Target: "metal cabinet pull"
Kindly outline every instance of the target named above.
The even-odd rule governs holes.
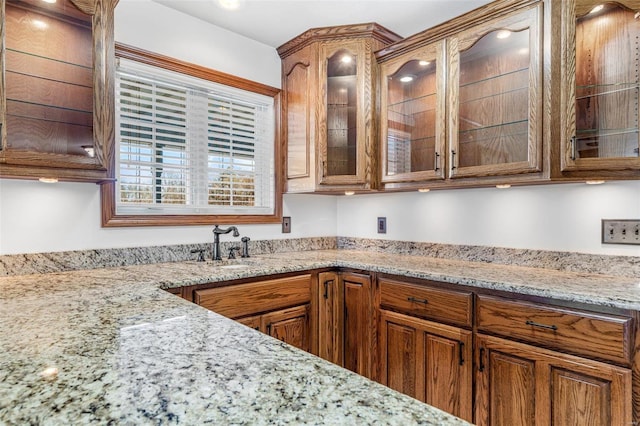
[[[452,170],[457,168],[455,160],[456,152],[455,150],[451,150],[451,168]]]
[[[575,135],[571,137],[570,141],[571,147],[571,160],[575,161],[577,156],[577,139]]]
[[[428,304],[428,300],[426,299],[420,299],[413,297],[408,297],[407,301],[418,303]]]
[[[333,284],[333,280],[327,280],[323,282],[324,286],[324,293],[323,295],[324,299],[328,299],[328,286],[329,284]]]
[[[464,344],[463,342],[459,342],[459,365],[464,365]]]
[[[480,348],[479,353],[479,365],[478,370],[481,372],[483,372],[485,368],[484,361],[485,348]]]
[[[272,325],[270,322],[268,325],[267,323],[266,330],[267,328],[267,333],[265,334],[271,335]]]
[[[555,331],[559,328],[555,325],[549,325],[533,322],[535,321],[528,320],[527,322],[526,320],[526,325],[528,325],[541,328],[550,329]]]
[[[440,170],[439,165],[439,160],[440,154],[436,152],[434,158],[434,171],[438,171]]]

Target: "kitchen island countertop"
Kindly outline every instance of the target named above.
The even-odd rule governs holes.
[[[467,424],[435,409],[161,290],[166,288],[338,266],[416,277],[627,309],[640,309],[639,279],[370,252],[345,250],[326,250],[265,255],[235,262],[237,266],[224,269],[210,262],[175,262],[0,278],[0,424],[355,424]]]

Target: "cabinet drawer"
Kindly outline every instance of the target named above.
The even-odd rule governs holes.
[[[194,302],[219,314],[232,318],[236,318],[272,310],[309,303],[311,298],[310,274],[292,277],[275,279],[251,283],[199,290],[194,291]]]
[[[403,312],[411,315],[418,316],[466,327],[472,327],[472,293],[459,291],[442,289],[381,278],[379,282],[380,288],[381,305],[386,308]]]
[[[607,360],[627,365],[631,362],[633,346],[633,318],[608,314],[602,314],[579,310],[552,306],[538,303],[516,301],[495,297],[478,295],[477,322],[478,329],[484,331],[529,342],[536,345]]]

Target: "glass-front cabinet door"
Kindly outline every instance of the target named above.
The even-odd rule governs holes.
[[[445,75],[443,71],[445,48],[445,42],[442,41],[403,55],[381,65],[381,108],[380,113],[382,182],[386,184],[400,182],[411,182],[445,178],[444,154],[446,133],[445,104]]]
[[[318,132],[319,152],[321,163],[319,180],[320,184],[357,184],[365,182],[364,131],[366,116],[371,113],[363,107],[371,104],[363,100],[364,82],[364,69],[371,69],[366,64],[367,58],[360,42],[346,43],[342,42],[336,43],[331,42],[323,44],[320,50],[321,66],[320,74],[321,92],[319,101],[325,104],[319,109]]]
[[[565,50],[562,74],[565,106],[562,122],[564,133],[561,160],[562,171],[583,170],[619,170],[640,168],[639,98],[640,48],[638,44],[640,37],[640,1],[604,1],[566,0],[562,2],[564,30],[567,38],[563,42]]]
[[[449,128],[450,152],[449,171],[451,177],[468,177],[532,173],[541,171],[542,155],[542,94],[541,35],[542,3],[532,7],[473,28],[449,39],[450,64],[449,81],[450,98]]]

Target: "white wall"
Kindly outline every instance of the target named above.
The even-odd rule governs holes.
[[[426,194],[406,193],[340,197],[308,195],[285,195],[284,212],[292,217],[293,230],[292,234],[281,234],[279,225],[242,225],[240,231],[254,239],[343,235],[355,237],[392,239],[457,244],[466,244],[610,254],[640,255],[639,246],[605,246],[600,244],[600,218],[640,218],[640,181],[627,182],[610,182],[600,186],[573,184],[512,188],[508,190],[482,189],[435,191]],[[163,227],[100,229],[99,187],[93,184],[65,183],[50,185],[37,182],[0,179],[0,255],[7,254],[207,242],[212,240],[211,227]],[[116,12],[116,40],[277,87],[280,83],[280,62],[274,49],[145,0],[121,0]],[[388,234],[376,234],[376,219],[380,215],[388,218]]]
[[[105,229],[100,228],[99,188],[96,184],[76,183],[61,183],[50,185],[38,182],[0,179],[0,255],[41,252],[208,242],[212,241],[211,226],[199,227],[156,227]],[[179,13],[148,0],[121,0],[116,10],[115,36],[117,41],[280,88],[280,61],[275,49]],[[284,214],[292,217],[292,234],[281,234],[281,225],[239,225],[241,233],[255,239],[293,238],[336,235],[336,197],[296,195],[285,195],[284,200]]]
[[[640,256],[640,246],[601,245],[601,219],[640,219],[640,181],[606,182],[602,185],[564,184],[518,187],[503,190],[491,188],[387,194],[341,197],[338,202],[338,235],[366,238],[375,238],[455,244],[462,244],[606,254],[615,254]],[[377,234],[377,217],[387,217],[387,234]]]

